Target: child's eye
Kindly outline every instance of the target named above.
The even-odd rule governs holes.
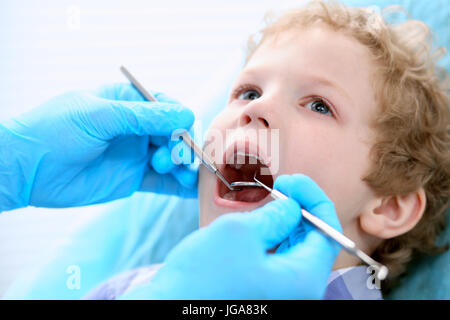
[[[234,91],[232,96],[238,99],[245,100],[255,100],[261,97],[261,96],[258,90],[257,90],[252,86],[247,85],[243,85]]]
[[[333,114],[328,106],[324,101],[319,98],[316,98],[316,100],[310,102],[305,105],[305,107],[315,112],[317,112],[326,115],[333,116]]]
[[[249,100],[254,100],[259,98],[260,96],[260,94],[255,90],[247,90],[243,92],[238,96],[238,99]]]

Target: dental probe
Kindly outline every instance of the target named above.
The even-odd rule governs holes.
[[[148,101],[158,102],[156,98],[145,89],[136,79],[124,66],[121,66],[120,69],[121,71],[125,76],[135,87]]]
[[[179,134],[183,140],[194,152],[201,160],[203,164],[221,180],[229,189],[233,191],[240,190],[239,188],[233,188],[230,184],[221,173],[215,165],[214,163],[192,139],[187,131]],[[156,98],[146,90],[128,70],[123,66],[121,66],[120,69],[125,76],[135,87],[148,101],[158,102]]]
[[[320,219],[303,209],[301,208],[302,216],[324,233],[333,239],[341,245],[345,250],[361,259],[365,263],[376,268],[375,276],[380,280],[384,280],[388,274],[388,268],[385,266],[377,262],[358,248],[354,242],[332,227]],[[254,179],[259,185],[267,190],[274,199],[289,199],[286,195],[279,191],[271,188],[267,186],[258,180],[257,180],[255,175]]]
[[[187,131],[183,131],[180,135],[183,140],[194,152],[201,160],[204,165],[212,172],[231,190],[240,190],[240,189],[232,187],[215,165],[214,163],[192,139]]]

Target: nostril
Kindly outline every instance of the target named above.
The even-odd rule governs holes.
[[[258,118],[258,120],[259,120],[263,123],[266,128],[269,128],[269,124],[267,120],[263,118]]]
[[[250,116],[247,115],[243,115],[241,121],[241,125],[246,125],[250,123],[251,121],[251,120]]]

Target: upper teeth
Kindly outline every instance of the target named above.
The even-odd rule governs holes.
[[[254,154],[242,152],[238,151],[235,155],[235,159],[236,161],[238,157],[242,157],[245,159],[247,156],[249,159],[249,164],[257,164],[258,161],[264,164],[264,161],[258,156]],[[239,169],[242,167],[242,164],[236,162],[236,168]],[[251,160],[254,159],[254,161]]]

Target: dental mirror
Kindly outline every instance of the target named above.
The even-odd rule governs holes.
[[[239,188],[254,187],[261,188],[261,184],[260,186],[257,182],[237,181],[239,182],[233,182],[230,184],[231,188],[236,189],[234,188]]]
[[[252,182],[250,181],[244,181],[232,182],[230,185],[231,188],[237,190],[248,187],[263,188],[263,186],[256,178],[257,173],[255,171],[253,179],[256,180]]]

